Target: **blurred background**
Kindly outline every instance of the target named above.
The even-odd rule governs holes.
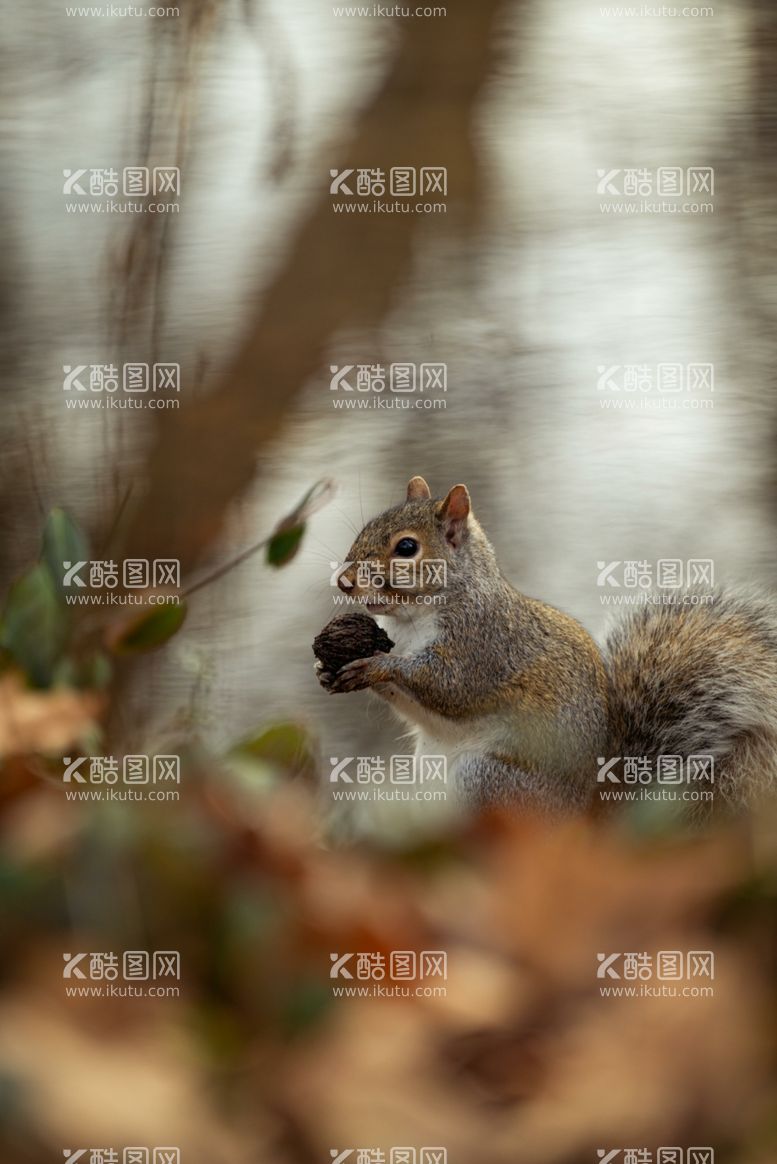
[[[321,0],[181,0],[177,15],[154,17],[109,4],[91,14],[41,0],[4,9],[5,162],[0,197],[6,401],[0,513],[7,663],[1,716],[3,1016],[0,1026],[0,1116],[5,1160],[38,1163],[85,1145],[178,1144],[185,1161],[328,1161],[349,1145],[445,1144],[454,1162],[585,1162],[601,1147],[715,1144],[719,1160],[773,1160],[774,823],[767,816],[700,840],[637,819],[614,833],[531,822],[467,821],[429,805],[332,806],[319,791],[329,756],[391,754],[400,731],[367,694],[330,700],[313,680],[311,640],[333,613],[329,576],[365,519],[402,498],[408,477],[423,473],[437,495],[463,480],[513,584],[576,615],[598,637],[606,631],[597,562],[713,559],[717,582],[776,584],[775,213],[777,11],[765,0],[730,0],[704,15],[625,15],[587,0],[457,0],[436,16],[347,15]],[[139,640],[124,614],[66,609],[34,564],[55,545],[88,546],[90,558],[179,558],[186,591],[265,539],[322,479],[338,486],[329,503],[290,522],[304,531],[297,554],[277,570],[258,552],[190,595],[182,627],[153,627]],[[446,1001],[331,1001],[329,950],[431,948],[447,948],[452,975]],[[720,973],[714,1000],[598,1001],[596,951],[714,948]],[[180,949],[180,1001],[66,999],[60,974],[63,950]],[[167,806],[64,802],[62,755],[181,753],[181,802]],[[444,213],[338,214],[330,172],[398,166],[447,168]],[[176,409],[68,408],[62,368],[130,362],[180,364]],[[178,210],[68,212],[64,170],[179,166]],[[395,363],[446,364],[445,408],[343,409],[330,369]],[[638,201],[597,191],[602,173],[693,166],[714,169],[713,213],[603,212],[602,203]],[[655,386],[660,365],[713,365],[715,391],[663,398]],[[653,387],[626,394],[623,369],[643,368]]]

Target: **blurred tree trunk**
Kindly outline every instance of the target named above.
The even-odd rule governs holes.
[[[777,215],[775,211],[775,186],[777,182],[777,6],[773,0],[750,0],[751,30],[749,63],[752,70],[752,127],[748,170],[749,186],[747,190],[749,226],[745,265],[748,276],[748,299],[758,321],[759,375],[771,381],[769,393],[766,382],[761,386],[764,398],[773,401],[777,396],[777,287],[774,274],[777,261]],[[777,413],[773,411],[773,467],[771,475],[771,509],[777,526]]]
[[[463,227],[474,221],[478,172],[471,132],[473,106],[494,65],[495,24],[509,0],[453,0],[446,18],[406,22],[394,63],[382,88],[356,119],[354,131],[339,149],[329,149],[319,165],[320,195],[294,237],[285,265],[264,294],[230,370],[213,392],[188,402],[180,412],[158,414],[146,475],[147,486],[127,538],[126,553],[135,557],[179,557],[186,572],[220,533],[228,507],[261,472],[261,450],[276,437],[305,383],[316,373],[335,334],[344,327],[372,328],[380,322],[409,272],[417,235],[435,226],[434,218],[421,215],[335,214],[329,188],[329,168],[412,166],[445,166],[448,172],[448,213]]]

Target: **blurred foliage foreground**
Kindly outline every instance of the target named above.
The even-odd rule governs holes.
[[[190,730],[164,743],[183,757],[179,800],[171,803],[98,803],[68,799],[62,780],[63,753],[107,751],[105,720],[112,697],[111,652],[163,646],[170,631],[134,612],[133,630],[90,626],[85,637],[65,620],[50,562],[73,557],[74,528],[58,513],[47,524],[42,557],[8,595],[3,623],[0,799],[2,979],[0,983],[0,1158],[4,1164],[43,1164],[84,1147],[112,1146],[118,1156],[83,1155],[86,1164],[120,1161],[126,1145],[177,1145],[184,1164],[318,1164],[351,1146],[387,1150],[393,1145],[445,1145],[449,1164],[580,1164],[598,1161],[598,1148],[712,1145],[716,1163],[772,1164],[777,1157],[775,1102],[775,897],[777,893],[777,819],[766,814],[703,834],[660,831],[640,836],[631,825],[577,821],[561,824],[501,813],[441,825],[422,842],[337,844],[325,817],[313,745],[294,726],[274,725],[219,758],[192,741]],[[180,950],[180,997],[67,997],[62,969],[64,951]],[[447,953],[447,992],[433,997],[334,997],[330,953],[438,949]],[[712,950],[716,964],[713,997],[601,997],[597,953]],[[285,565],[302,535],[307,511],[297,510],[266,544],[270,564]],[[153,750],[149,741],[132,740],[136,752]]]

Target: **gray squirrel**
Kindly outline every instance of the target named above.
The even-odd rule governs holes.
[[[332,694],[371,689],[415,730],[417,754],[445,755],[448,772],[469,800],[480,803],[517,801],[553,813],[584,810],[596,801],[600,766],[628,757],[713,756],[715,800],[738,807],[777,783],[777,608],[766,598],[720,591],[711,603],[647,604],[625,615],[602,649],[574,618],[513,588],[499,570],[494,550],[472,511],[467,487],[456,484],[443,499],[434,499],[424,478],[412,477],[405,500],[368,521],[349,551],[337,585],[380,621],[395,642],[395,651],[354,660],[333,674],[317,663],[318,682]],[[445,569],[413,569],[410,584],[392,585],[390,565],[402,561],[445,565]],[[385,568],[365,577],[359,563],[381,563]]]

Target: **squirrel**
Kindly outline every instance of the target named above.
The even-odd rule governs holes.
[[[500,571],[493,548],[472,511],[469,491],[457,484],[441,499],[434,499],[424,478],[411,478],[405,500],[367,522],[350,549],[336,580],[340,589],[379,620],[396,644],[396,653],[380,653],[348,663],[333,674],[317,663],[318,682],[332,694],[372,689],[415,730],[417,755],[445,755],[449,774],[469,801],[482,804],[518,801],[553,814],[593,809],[603,764],[612,780],[613,764],[629,758],[712,756],[715,796],[730,805],[746,805],[759,790],[777,782],[777,610],[767,598],[720,591],[706,604],[683,601],[651,603],[628,613],[601,648],[578,621],[561,611],[514,589]]]

